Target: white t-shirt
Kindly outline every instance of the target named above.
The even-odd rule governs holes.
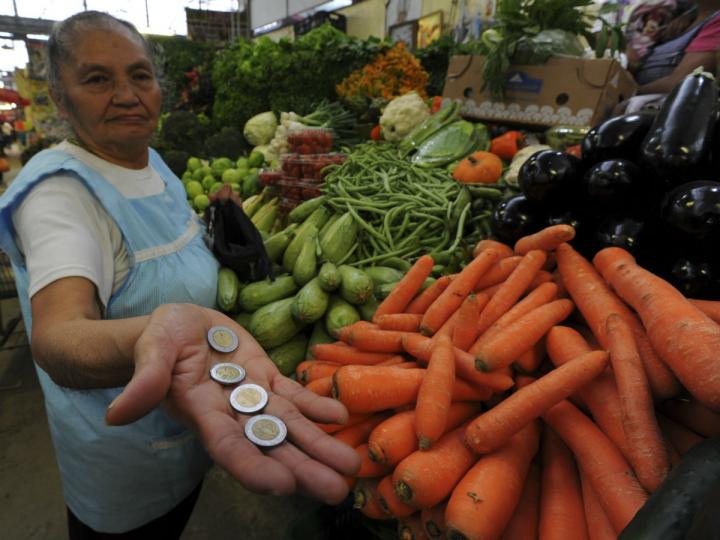
[[[71,176],[58,175],[45,180],[33,188],[13,214],[13,223],[17,232],[18,246],[25,256],[29,280],[29,297],[56,280],[66,277],[84,277],[95,284],[99,300],[105,309],[112,293],[122,285],[129,269],[128,253],[120,231],[114,221],[82,182]],[[68,153],[99,173],[126,198],[139,198],[162,193],[164,184],[156,170],[149,166],[139,170],[125,168],[108,162],[66,140],[54,147]]]

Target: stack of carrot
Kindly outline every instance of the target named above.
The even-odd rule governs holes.
[[[349,478],[359,510],[373,519],[398,519],[401,539],[605,539],[616,538],[662,481],[678,458],[701,440],[720,433],[720,326],[707,315],[720,312],[716,303],[690,301],[663,280],[640,267],[626,251],[615,247],[599,251],[591,264],[568,244],[575,234],[571,227],[560,224],[519,240],[513,248],[488,239],[478,243],[472,261],[457,274],[438,279],[429,288],[421,289],[434,264],[430,256],[421,257],[378,308],[371,322],[362,321],[341,329],[339,342],[314,346],[313,359],[299,365],[297,378],[318,394],[337,397],[352,413],[346,425],[321,425],[322,429],[357,449],[363,464],[355,478]]]

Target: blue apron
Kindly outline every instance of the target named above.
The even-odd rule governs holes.
[[[104,422],[105,409],[123,389],[76,390],[57,386],[37,364],[38,377],[44,392],[46,409],[67,505],[78,518],[95,530],[113,533],[128,531],[164,514],[175,506],[197,486],[210,464],[209,458],[194,434],[159,408],[133,424],[121,427],[107,427]],[[123,285],[109,299],[104,318],[115,319],[146,315],[161,304],[185,302],[214,308],[218,265],[204,243],[200,222],[187,203],[183,185],[153,150],[150,154],[150,164],[159,174],[166,186],[160,194],[135,199],[125,198],[96,171],[70,155],[58,150],[45,150],[36,155],[22,169],[0,200],[0,248],[11,257],[22,313],[29,337],[32,323],[25,261],[17,246],[11,214],[33,187],[46,178],[60,174],[77,177],[102,205],[121,231],[129,256],[129,272]]]

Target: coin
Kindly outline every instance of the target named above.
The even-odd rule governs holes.
[[[223,384],[235,384],[240,382],[245,378],[246,372],[242,367],[232,363],[225,362],[214,365],[211,369],[210,374],[211,378],[216,381]]]
[[[276,417],[271,415],[262,414],[250,418],[246,424],[244,429],[247,438],[255,444],[259,446],[275,446],[284,441],[287,435],[287,428],[283,421]]]
[[[249,383],[240,385],[233,390],[230,396],[230,405],[237,411],[243,413],[252,413],[261,410],[267,404],[268,398],[268,394],[264,388],[256,384]]]
[[[208,342],[212,348],[219,352],[228,353],[234,351],[238,346],[238,337],[231,329],[221,326],[213,326],[208,332]]]

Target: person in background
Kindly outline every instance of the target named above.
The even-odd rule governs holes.
[[[360,463],[354,450],[327,435],[312,422],[346,422],[348,412],[338,401],[317,396],[282,375],[250,334],[215,309],[218,264],[203,240],[202,224],[187,204],[183,184],[148,145],[160,113],[161,95],[147,43],[132,25],[103,13],[87,10],[55,25],[47,45],[50,93],[62,117],[71,125],[73,137],[32,157],[0,199],[0,248],[11,257],[22,311],[44,397],[67,508],[70,540],[105,538],[179,538],[194,506],[205,473],[212,459],[252,491],[281,495],[300,492],[332,504],[343,501],[349,491],[343,476],[353,474]],[[209,367],[224,360],[244,366],[247,380],[263,386],[270,396],[264,411],[282,419],[288,427],[287,441],[263,452],[244,436],[243,427],[249,416],[235,413],[228,403],[230,389],[210,380]],[[219,354],[208,345],[208,329],[219,324],[230,328],[239,336],[239,346],[233,353]],[[230,199],[228,188],[219,197]]]
[[[639,86],[638,94],[667,94],[685,77],[699,67],[714,74],[716,70],[716,54],[720,45],[720,0],[697,0],[690,6],[682,4],[678,7],[685,10],[669,22],[661,16],[668,11],[661,6],[653,10],[645,6],[639,6],[631,17],[631,21],[643,21],[647,31],[630,38],[628,53],[630,68]],[[651,41],[647,44],[642,37],[648,37]]]

